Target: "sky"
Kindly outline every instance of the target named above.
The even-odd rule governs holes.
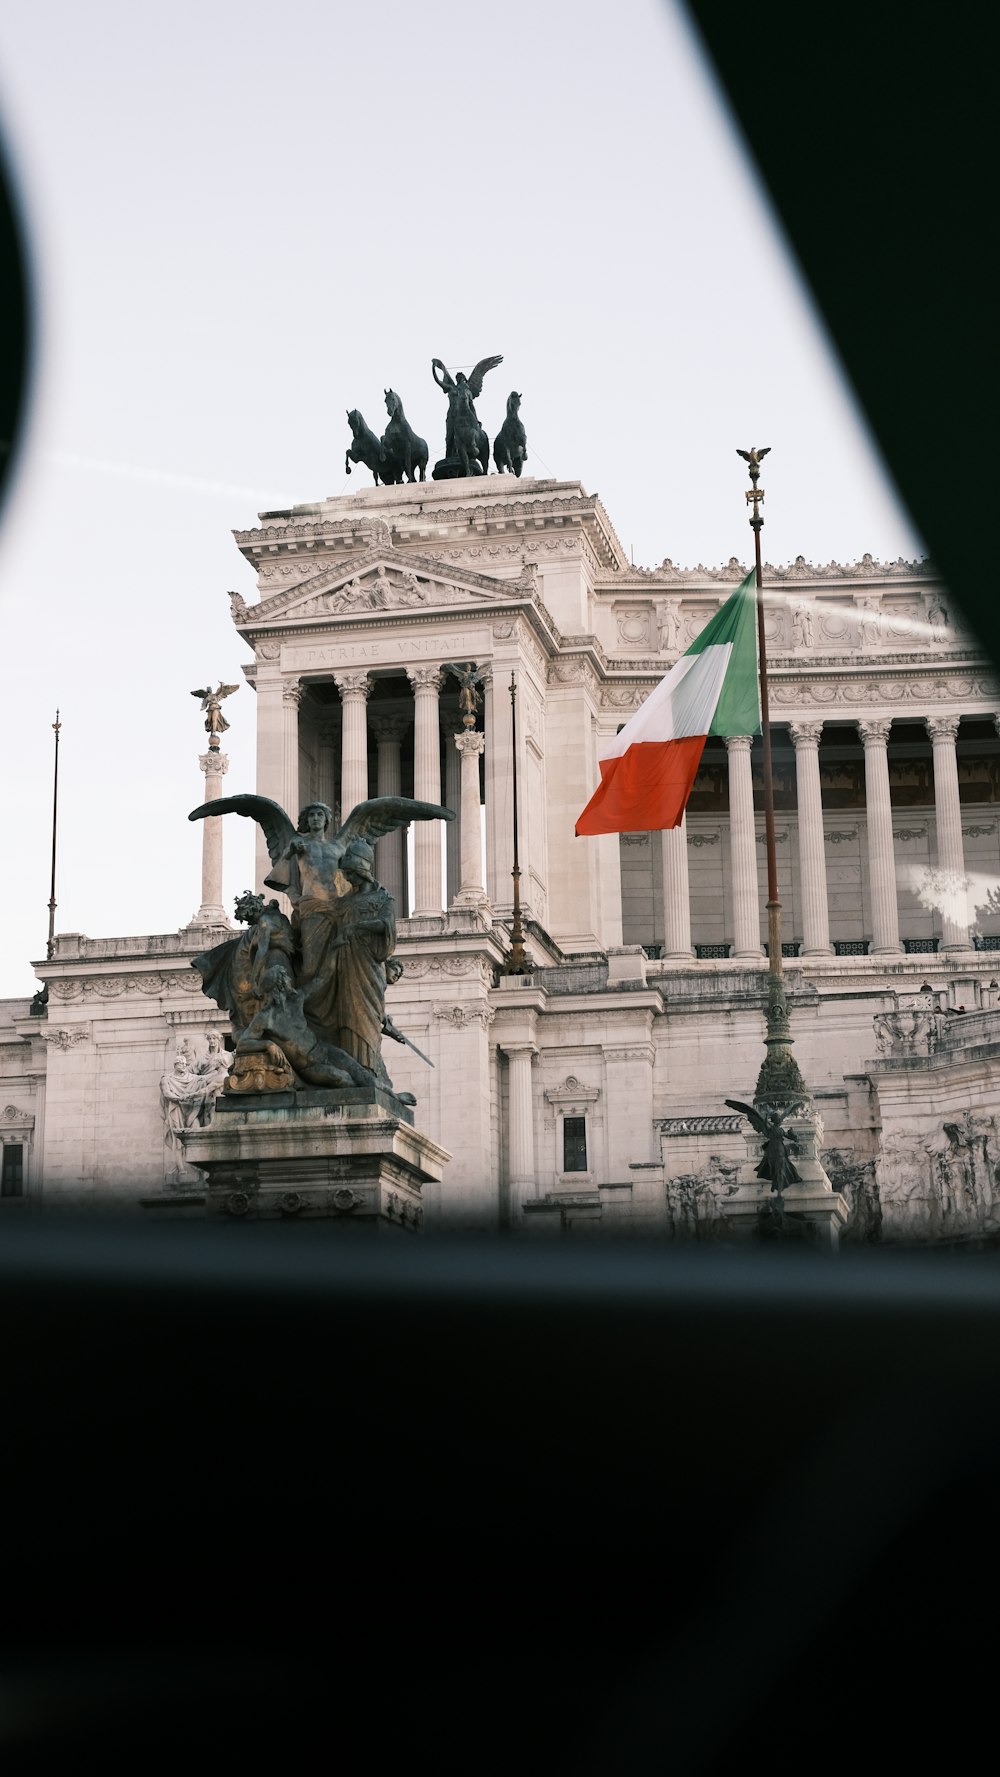
[[[505,361],[477,405],[488,432],[498,431],[508,389],[519,389],[532,468],[597,492],[636,564],[712,565],[751,554],[737,447],[769,444],[764,555],[770,562],[918,558],[925,548],[891,484],[685,13],[666,0],[510,0],[493,9],[464,0],[380,0],[378,6],[178,0],[154,10],[127,0],[39,0],[0,12],[0,121],[26,218],[38,339],[28,423],[0,526],[0,617],[5,675],[0,721],[9,826],[0,923],[0,997],[32,994],[47,935],[54,711],[61,719],[57,930],[95,937],[178,930],[200,905],[200,832],[185,816],[203,798],[198,756],[206,743],[193,687],[239,679],[251,655],[230,624],[228,588],[253,601],[256,582],[231,538],[262,510],[358,490],[369,478],[343,475],[349,408],[383,430],[383,388],[397,388],[416,431],[442,452],[445,404],[430,375],[435,355],[454,370],[498,351]],[[228,791],[254,788],[254,696],[246,684],[227,704]],[[250,823],[226,822],[225,903],[253,880]]]

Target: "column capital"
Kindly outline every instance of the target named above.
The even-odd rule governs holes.
[[[857,724],[865,749],[885,747],[889,739],[892,722],[891,718],[870,720],[859,720]]]
[[[941,715],[924,719],[930,737],[935,744],[941,741],[954,743],[958,734],[960,717],[952,715]]]
[[[474,730],[464,730],[454,735],[454,741],[457,751],[464,756],[468,755],[477,756],[483,753],[485,748],[485,733]]]
[[[509,1059],[516,1057],[526,1056],[530,1062],[538,1057],[539,1049],[530,1041],[516,1041],[506,1042],[501,1039],[498,1046],[503,1054]]]
[[[435,695],[439,693],[443,682],[443,675],[441,669],[436,667],[426,666],[406,669],[407,677],[415,693],[422,691],[433,691]]]
[[[367,673],[363,671],[356,671],[333,675],[343,701],[367,701],[371,688],[371,682]]]
[[[379,745],[399,743],[411,724],[410,717],[398,715],[378,716],[369,723]]]
[[[728,753],[750,753],[752,746],[752,737],[748,735],[725,736],[725,743]]]
[[[199,756],[199,762],[202,772],[207,776],[224,776],[229,770],[229,759],[227,755],[217,751],[210,751]]]
[[[284,682],[282,686],[282,700],[284,704],[299,707],[304,693],[304,688],[300,681]]]
[[[824,725],[823,721],[811,721],[807,722],[793,722],[789,724],[789,730],[796,752],[800,749],[814,749],[818,746]]]

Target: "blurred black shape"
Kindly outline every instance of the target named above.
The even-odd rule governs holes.
[[[31,306],[25,232],[17,195],[7,154],[0,137],[0,515],[11,478],[26,414],[32,337]]]
[[[896,484],[947,584],[995,660],[1000,657],[1000,609],[993,586],[996,365],[992,255],[995,70],[969,22],[923,5],[847,4],[808,12],[786,0],[755,6],[724,0],[685,0]],[[838,464],[815,465],[836,501]],[[753,293],[747,290],[747,347],[752,350]]]
[[[974,1623],[997,1581],[991,1513],[1000,1479],[1000,1438],[991,1409],[1000,1381],[1000,1269],[986,1257],[710,1251],[648,1244],[346,1241],[330,1228],[77,1225],[9,1223],[0,1250],[0,1411],[4,1443],[0,1745],[23,1754],[146,1760],[194,1747],[297,1761],[312,1741],[380,1766],[416,1753],[444,1772],[730,1770],[744,1747],[782,1770],[778,1749],[824,1773],[859,1752],[899,1760],[960,1739],[990,1705],[967,1681],[989,1660]]]

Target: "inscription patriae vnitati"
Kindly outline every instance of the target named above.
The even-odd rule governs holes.
[[[426,657],[438,658],[459,652],[472,658],[491,653],[491,638],[486,631],[465,630],[461,632],[435,632],[406,637],[391,635],[377,636],[351,643],[332,643],[309,647],[286,644],[282,650],[282,666],[285,670],[322,666],[332,666],[358,662],[393,664]]]

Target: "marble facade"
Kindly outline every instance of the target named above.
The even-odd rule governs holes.
[[[257,602],[229,595],[257,706],[257,789],[293,810],[315,798],[347,811],[367,795],[397,792],[448,803],[460,813],[444,844],[430,825],[380,842],[377,871],[397,898],[402,978],[387,997],[394,1021],[436,1064],[386,1044],[393,1082],[417,1095],[421,1128],[454,1156],[441,1181],[423,1192],[427,1224],[717,1235],[747,1146],[723,1099],[751,1096],[762,1053],[765,869],[758,741],[709,742],[682,828],[578,841],[572,828],[597,779],[597,743],[627,719],[742,576],[743,567],[635,569],[599,500],[574,482],[492,478],[374,489],[264,515],[235,542],[257,578]],[[821,1116],[824,1165],[853,1208],[848,1237],[978,1238],[1000,1229],[1000,911],[1000,687],[929,564],[864,559],[857,563],[767,569],[768,619],[779,871],[795,1051]],[[21,1150],[21,1186],[4,1205],[77,1194],[136,1202],[166,1177],[158,1084],[183,1033],[199,1046],[226,1021],[203,996],[189,961],[218,927],[214,854],[195,923],[172,935],[95,941],[64,933],[37,975],[50,986],[46,1017],[32,1017],[23,1001],[0,1007],[1,1140]],[[534,975],[498,979],[512,908],[511,674],[518,685],[517,765],[521,892]],[[486,669],[477,728],[463,731],[450,660]]]

